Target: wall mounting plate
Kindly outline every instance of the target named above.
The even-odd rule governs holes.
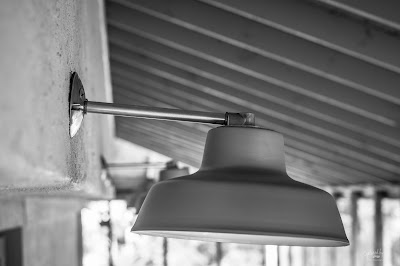
[[[77,73],[75,71],[71,77],[70,89],[69,102],[69,126],[70,138],[74,137],[78,131],[83,121],[84,115],[83,108],[73,108],[73,106],[78,106],[83,107],[86,101],[85,92],[83,85]]]

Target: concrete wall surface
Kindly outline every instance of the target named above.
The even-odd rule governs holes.
[[[53,265],[62,266],[81,265],[81,259],[82,247],[81,243],[80,217],[79,213],[83,203],[82,201],[76,198],[38,197],[31,197],[24,200],[25,208],[25,216],[23,232],[23,259],[24,265],[31,265],[35,266],[44,265]]]
[[[15,192],[35,192],[82,191],[101,198],[106,192],[100,176],[100,156],[106,148],[104,138],[110,134],[104,130],[107,123],[105,116],[91,115],[84,118],[83,127],[72,140],[69,136],[69,116],[68,101],[71,72],[77,72],[81,78],[89,99],[99,101],[110,101],[110,87],[108,77],[108,59],[103,2],[99,0],[84,1],[12,0],[2,0],[0,4],[0,81],[0,193]]]
[[[33,196],[25,197],[13,197],[6,199],[0,200],[0,232],[11,229],[19,228],[22,229],[22,261],[23,265],[36,266],[56,266],[64,265],[66,266],[81,265],[81,257],[82,249],[81,245],[80,214],[80,210],[84,203],[81,198],[65,197]]]
[[[108,198],[113,196],[113,189],[105,179],[101,165],[100,156],[112,150],[112,131],[109,118],[104,116],[90,115],[85,118],[83,126],[72,140],[69,135],[69,91],[71,74],[76,71],[81,78],[88,98],[97,101],[112,101],[109,74],[107,45],[103,2],[99,0],[34,0],[1,0],[0,5],[0,202],[0,234],[15,228],[22,229],[22,255],[23,265],[35,266],[74,265],[81,265],[81,238],[79,214],[85,200],[89,198]]]

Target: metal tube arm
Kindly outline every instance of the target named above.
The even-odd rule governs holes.
[[[187,111],[176,109],[171,109],[154,107],[131,105],[118,104],[110,103],[106,103],[86,101],[84,107],[84,113],[91,113],[110,114],[118,116],[134,117],[139,118],[151,119],[166,120],[177,121],[196,122],[200,123],[221,124],[225,124],[225,114],[223,113],[202,112],[198,111]]]
[[[78,111],[83,111],[84,114],[89,113],[109,114],[119,116],[131,117],[162,120],[179,121],[203,123],[209,124],[232,125],[254,125],[254,115],[251,113],[220,113],[184,110],[153,107],[121,104],[85,101],[83,105],[79,104],[74,104],[71,109]]]
[[[84,88],[81,81],[76,73],[73,73],[71,80],[71,84],[70,99],[69,103],[70,107],[70,136],[73,137],[78,131],[83,119],[83,115],[87,113],[109,114],[119,116],[134,117],[139,118],[163,120],[178,121],[192,122],[210,124],[215,124],[233,126],[254,126],[255,122],[254,113],[221,113],[183,110],[143,106],[108,103],[88,101],[85,96]]]

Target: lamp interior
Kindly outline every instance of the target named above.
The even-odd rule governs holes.
[[[349,243],[341,240],[332,238],[332,239],[323,238],[316,236],[292,235],[290,236],[275,233],[257,232],[253,234],[243,233],[208,232],[194,231],[150,231],[136,231],[135,233],[153,236],[182,239],[206,241],[216,242],[235,243],[247,244],[266,245],[302,246],[317,247],[336,247],[349,245]]]

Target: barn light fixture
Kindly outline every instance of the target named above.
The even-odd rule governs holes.
[[[74,74],[72,78],[70,101],[70,121],[71,137],[77,133],[85,113],[97,113],[144,118],[183,121],[225,125],[209,131],[206,142],[202,164],[199,171],[193,174],[170,179],[155,184],[150,190],[144,202],[132,231],[141,234],[156,236],[222,242],[275,245],[322,246],[344,246],[349,245],[335,201],[327,192],[291,179],[286,173],[283,136],[276,132],[255,126],[253,113],[229,113],[225,114],[145,107],[92,102],[86,100],[84,90],[78,75]]]

